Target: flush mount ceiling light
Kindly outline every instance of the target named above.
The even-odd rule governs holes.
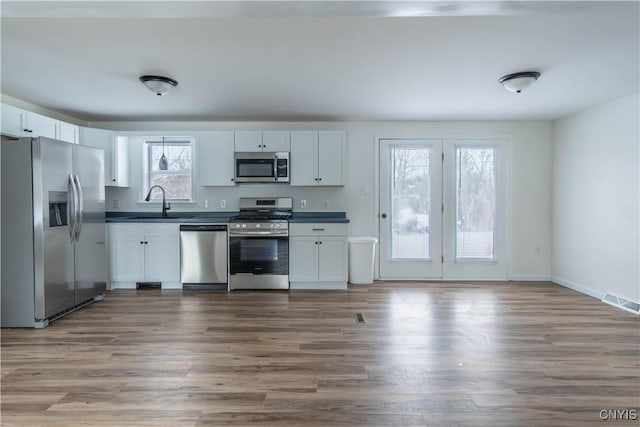
[[[148,75],[144,75],[138,78],[148,89],[154,93],[159,96],[167,94],[170,90],[178,85],[177,81],[167,77],[162,76]]]
[[[527,88],[539,78],[541,74],[535,71],[526,71],[509,74],[504,76],[499,79],[499,83],[504,86],[504,88],[512,92],[516,93],[520,93],[522,90]]]

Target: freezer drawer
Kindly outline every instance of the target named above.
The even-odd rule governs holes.
[[[180,225],[180,261],[181,281],[184,288],[205,288],[209,285],[226,285],[228,274],[228,260],[227,225]],[[221,286],[213,286],[219,289]]]

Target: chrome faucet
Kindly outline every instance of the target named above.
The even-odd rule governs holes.
[[[166,203],[166,197],[165,190],[162,186],[158,185],[152,185],[154,186],[150,187],[149,191],[145,198],[145,201],[149,202],[152,191],[155,188],[159,188],[162,192],[162,217],[167,217],[167,211],[170,210],[170,203]]]

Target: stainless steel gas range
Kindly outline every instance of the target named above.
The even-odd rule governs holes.
[[[230,219],[229,226],[229,261],[230,267],[229,286],[230,290],[247,289],[289,289],[289,232],[288,221],[292,211],[292,198],[286,197],[276,197],[272,198],[240,198],[240,214]]]

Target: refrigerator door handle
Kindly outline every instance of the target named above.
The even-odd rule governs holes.
[[[67,216],[67,221],[70,240],[72,243],[75,239],[75,231],[76,227],[75,223],[76,217],[76,200],[75,183],[71,174],[70,174],[68,178],[68,193]]]
[[[76,233],[75,240],[78,241],[81,233],[83,220],[84,206],[84,199],[82,191],[82,187],[78,175],[74,175],[74,179],[76,186],[76,190],[78,197],[78,208],[76,214]]]

